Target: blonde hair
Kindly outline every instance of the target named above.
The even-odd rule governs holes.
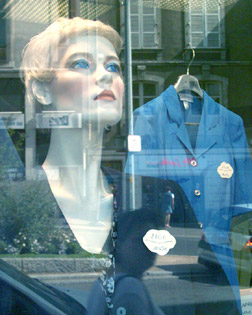
[[[95,21],[84,19],[77,17],[70,19],[61,17],[50,25],[43,31],[39,34],[33,37],[24,49],[22,63],[20,69],[20,74],[21,78],[25,84],[26,89],[30,90],[30,87],[33,80],[37,80],[43,82],[49,82],[53,79],[55,72],[54,63],[57,57],[59,46],[66,42],[70,38],[80,34],[84,36],[91,35],[103,36],[111,42],[117,53],[119,56],[122,46],[122,40],[118,33],[110,26],[99,21]]]

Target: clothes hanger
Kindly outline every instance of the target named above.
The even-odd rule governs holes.
[[[177,93],[187,90],[195,92],[198,95],[202,98],[203,98],[203,92],[201,88],[200,87],[198,79],[194,76],[190,75],[189,71],[190,69],[190,67],[195,57],[195,52],[193,48],[192,50],[193,56],[187,68],[187,74],[183,75],[180,76],[178,80],[174,86],[175,88]]]

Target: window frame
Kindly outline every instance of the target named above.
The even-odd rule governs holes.
[[[146,103],[145,99],[148,98],[152,97],[151,95],[145,96],[144,91],[144,84],[153,84],[153,85],[155,88],[155,95],[153,95],[153,99],[158,96],[157,91],[157,82],[150,81],[136,80],[132,82],[134,83],[132,84],[138,84],[138,90],[139,94],[136,96],[133,95],[133,106],[134,104],[134,100],[137,99],[139,100],[139,106],[133,108],[135,109],[145,104]]]
[[[218,13],[219,31],[213,33],[218,33],[219,45],[217,46],[212,46],[208,45],[208,35],[212,33],[207,31],[207,15],[214,15],[206,12],[206,4],[207,0],[202,0],[202,17],[203,29],[201,33],[203,33],[203,44],[204,45],[200,46],[193,45],[192,40],[192,23],[191,19],[192,15],[191,10],[191,4],[192,0],[187,0],[185,7],[185,47],[187,48],[202,49],[206,49],[210,50],[212,49],[216,50],[217,49],[221,49],[225,48],[225,21],[224,23],[225,12],[224,7],[222,7],[219,3],[218,9]]]
[[[138,24],[138,32],[140,35],[139,39],[139,43],[138,47],[134,46],[133,43],[132,37],[132,33],[137,33],[137,32],[132,32],[132,26],[131,29],[131,35],[132,49],[135,50],[150,50],[161,49],[161,10],[159,7],[155,6],[155,1],[153,0],[145,1],[147,0],[137,0],[139,9],[137,14],[133,14],[139,17]],[[146,2],[153,2],[154,12],[155,27],[154,34],[155,39],[153,43],[153,46],[144,46],[144,42],[143,35],[151,32],[143,32],[144,25],[143,24],[143,11],[144,3],[148,3]],[[121,36],[124,37],[124,24],[125,26],[123,7],[121,7],[120,20],[121,24],[120,31]],[[131,27],[132,25],[132,19],[131,21]]]
[[[214,75],[208,75],[207,78],[203,75],[198,75],[197,77],[201,85],[203,84],[201,83],[207,84],[216,83],[220,84],[220,104],[225,107],[228,108],[228,79],[220,76]],[[202,86],[200,87],[204,89]],[[208,94],[207,90],[206,93]],[[211,96],[210,94],[209,96]]]

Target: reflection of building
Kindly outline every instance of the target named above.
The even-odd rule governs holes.
[[[195,59],[190,68],[190,73],[198,78],[203,89],[218,102],[240,115],[244,121],[249,142],[252,142],[252,129],[249,121],[252,109],[251,105],[252,97],[249,90],[252,82],[251,73],[252,60],[251,53],[251,31],[247,27],[250,23],[252,16],[248,1],[229,1],[185,0],[186,6],[180,5],[183,1],[164,1],[156,2],[156,28],[158,33],[156,39],[152,41],[152,47],[142,47],[133,49],[133,68],[135,107],[146,102],[154,93],[158,94],[171,84],[175,83],[179,75],[186,73],[186,69],[191,59],[192,53],[185,48],[194,47],[196,55]],[[142,1],[137,2],[151,6],[152,1]],[[133,14],[132,19],[136,19]],[[146,24],[150,23],[149,19]]]
[[[226,1],[208,0],[131,0],[131,10],[133,73],[133,97],[134,109],[158,95],[168,86],[175,83],[179,75],[186,73],[186,69],[191,57],[191,51],[186,48],[194,47],[196,55],[189,72],[198,78],[202,87],[216,100],[233,111],[242,116],[245,125],[249,143],[252,144],[252,126],[250,120],[252,112],[251,76],[252,58],[251,54],[252,48],[250,23],[252,16],[251,5],[249,1],[243,0],[230,0]],[[0,109],[8,121],[8,112],[18,112],[11,114],[12,124],[11,128],[15,128],[15,137],[23,134],[24,130],[14,127],[20,118],[20,112],[25,113],[24,91],[18,75],[22,49],[31,37],[42,30],[59,16],[78,15],[93,19],[97,18],[114,26],[123,36],[124,28],[123,6],[117,0],[109,1],[105,0],[93,1],[75,0],[63,1],[59,0],[49,1],[40,1],[6,0],[0,3]],[[104,160],[108,161],[118,168],[123,168],[126,153],[125,146],[125,127],[122,121],[119,126],[113,127],[105,136]],[[26,161],[34,159],[26,149]],[[35,147],[34,140],[26,145]]]

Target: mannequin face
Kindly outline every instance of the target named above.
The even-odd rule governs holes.
[[[112,125],[118,122],[121,118],[124,86],[120,71],[120,63],[118,57],[112,44],[104,37],[92,35],[89,36],[77,35],[60,47],[59,54],[59,59],[55,77],[49,87],[51,101],[55,110],[63,111],[68,110],[74,111],[78,113],[82,113],[83,120],[83,124],[90,123],[104,127],[108,124]]]

